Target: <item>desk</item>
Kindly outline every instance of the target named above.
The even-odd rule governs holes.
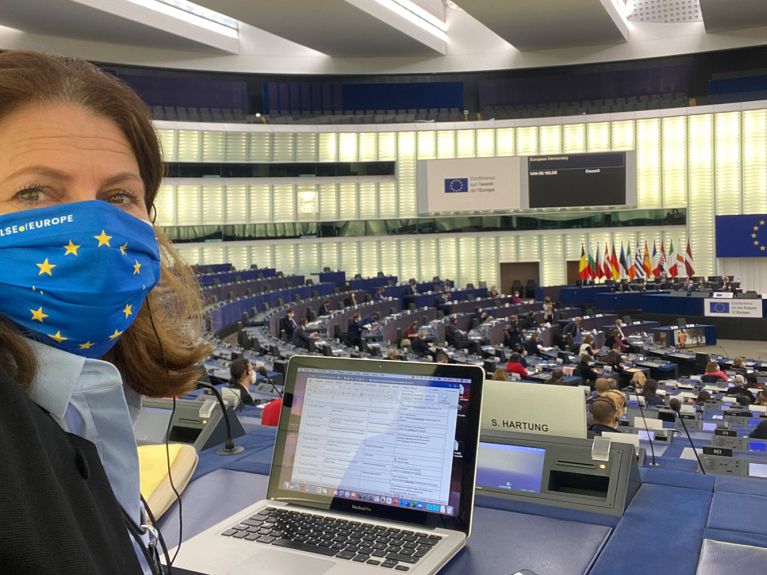
[[[320,283],[330,283],[334,284],[338,287],[344,287],[346,280],[346,275],[344,271],[338,271],[334,272],[321,272],[317,273]]]
[[[665,454],[661,468],[642,468],[643,484],[621,518],[478,496],[475,507],[473,533],[466,547],[441,572],[447,575],[508,575],[519,569],[530,569],[539,575],[645,575],[650,572],[671,575],[695,575],[704,539],[767,547],[767,530],[760,518],[767,514],[767,498],[762,495],[765,484],[763,480],[706,476],[665,466],[672,458]],[[200,463],[192,481],[183,494],[184,540],[265,496],[275,430],[247,424],[248,434],[235,441],[246,448],[243,453],[228,457],[216,456],[214,447],[200,453]],[[174,505],[159,523],[170,548],[178,542],[178,506]],[[763,564],[757,562],[754,567],[738,569],[738,575],[763,575]],[[643,553],[637,560],[636,541],[651,541],[652,553]]]
[[[397,276],[377,276],[370,278],[362,278],[349,280],[349,287],[353,290],[359,290],[372,291],[379,287],[384,287],[390,284],[396,284],[397,280]]]
[[[717,340],[717,333],[716,326],[712,325],[698,324],[689,324],[683,328],[676,326],[665,326],[653,328],[651,331],[659,336],[663,345],[663,338],[667,346],[690,347],[715,345]],[[679,338],[683,330],[685,330],[687,337],[685,345],[683,346]],[[702,338],[705,341],[698,341]]]

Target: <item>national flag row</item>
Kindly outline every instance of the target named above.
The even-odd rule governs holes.
[[[595,251],[596,256],[592,255],[591,246],[582,244],[581,255],[579,265],[579,279],[584,280],[595,280],[599,279],[612,280],[647,278],[656,278],[666,275],[672,277],[690,277],[694,275],[694,264],[691,246],[688,239],[685,252],[675,252],[672,239],[667,255],[663,240],[658,251],[654,240],[651,253],[645,240],[643,251],[638,241],[632,255],[630,243],[625,250],[622,242],[618,253],[613,243],[611,247],[605,241],[603,253],[598,242]]]

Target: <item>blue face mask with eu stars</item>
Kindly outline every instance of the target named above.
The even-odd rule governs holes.
[[[105,355],[132,324],[148,294],[160,279],[160,254],[153,227],[148,223],[106,202],[94,200],[65,204],[0,215],[0,313],[17,325],[26,336],[46,344],[89,358],[99,358]]]

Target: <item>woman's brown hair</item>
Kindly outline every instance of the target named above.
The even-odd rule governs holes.
[[[128,385],[141,394],[156,397],[179,394],[193,387],[200,373],[199,362],[209,354],[210,347],[202,338],[202,302],[198,285],[194,275],[159,229],[155,228],[162,257],[161,281],[150,294],[134,322],[106,358],[116,365]],[[125,135],[135,155],[145,188],[145,203],[154,222],[154,202],[164,171],[160,145],[145,104],[131,88],[86,61],[34,52],[11,51],[0,54],[0,120],[16,110],[31,105],[62,103],[76,105],[113,121]],[[10,322],[0,318],[0,367],[24,389],[33,382],[36,370],[35,356],[26,340]]]

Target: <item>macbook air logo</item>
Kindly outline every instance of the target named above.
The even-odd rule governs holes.
[[[352,504],[352,509],[360,511],[371,512],[372,508],[365,506],[363,506]]]

